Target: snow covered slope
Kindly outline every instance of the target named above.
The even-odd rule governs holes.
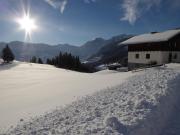
[[[91,94],[99,90],[118,85],[125,81],[125,79],[129,77],[135,75],[131,73],[121,73],[108,71],[104,71],[97,73],[92,74],[80,73],[62,69],[60,69],[47,65],[32,64],[28,63],[14,62],[13,64],[7,65],[0,65],[0,133],[4,131],[12,125],[15,125],[21,118],[26,120],[32,117],[38,116],[46,112],[56,108],[56,106],[63,106],[69,104],[83,96],[89,94]]]
[[[89,96],[84,97],[80,100],[74,102],[70,104],[65,107],[57,109],[44,115],[40,117],[34,118],[27,122],[22,121],[14,128],[9,130],[7,134],[19,134],[23,135],[32,134],[41,134],[72,135],[78,134],[89,135],[93,134],[102,135],[100,134],[108,135],[112,134],[117,135],[179,135],[179,131],[180,127],[179,122],[180,109],[179,105],[180,93],[179,89],[180,85],[180,71],[179,73],[180,66],[172,64],[165,68],[163,67],[154,68],[143,71],[143,74],[136,75],[126,81],[118,86],[108,88],[108,89],[97,92]],[[112,75],[112,73],[108,74],[98,74],[104,76],[105,79],[107,75]],[[115,74],[122,75],[118,73],[113,73],[115,78]],[[99,75],[95,75],[96,77]],[[174,113],[176,116],[175,118]]]

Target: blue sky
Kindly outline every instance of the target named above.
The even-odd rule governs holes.
[[[74,45],[81,45],[87,41],[97,37],[109,38],[116,35],[123,34],[139,34],[154,31],[161,31],[174,28],[180,27],[180,0],[0,0],[0,41],[4,41],[7,42],[16,40],[24,41],[24,31],[19,29],[19,24],[14,20],[17,18],[23,16],[23,12],[28,10],[32,18],[34,19],[38,29],[32,32],[32,38],[30,42],[43,43],[47,43],[52,45],[62,43],[68,43]]]

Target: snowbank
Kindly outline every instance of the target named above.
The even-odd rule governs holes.
[[[100,135],[98,134],[110,135],[108,134],[121,135],[157,135],[161,134],[168,125],[168,120],[171,119],[174,112],[177,108],[180,92],[178,89],[180,85],[178,81],[180,80],[180,74],[178,71],[171,69],[164,69],[155,68],[144,71],[144,74],[134,76],[130,79],[121,85],[97,92],[91,96],[87,96],[78,101],[76,101],[69,105],[63,108],[57,109],[44,115],[40,117],[34,118],[27,122],[22,121],[14,128],[9,130],[7,134],[20,134],[24,135],[31,134],[55,134],[59,135],[70,134],[82,134],[86,135],[95,134]]]
[[[122,83],[129,77],[135,75],[130,72],[126,73],[111,72],[107,70],[102,72],[90,74],[75,72],[63,69],[59,69],[49,65],[45,65],[28,63],[24,63],[15,61],[12,64],[0,65],[0,133],[8,128],[12,125],[14,125],[21,119],[27,120],[31,117],[38,116],[59,106],[64,106],[67,104],[69,104],[83,96],[94,93],[99,90],[118,85]]]
[[[0,65],[3,63],[3,59],[0,58]]]

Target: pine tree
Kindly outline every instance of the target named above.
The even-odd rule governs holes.
[[[47,59],[46,63],[52,65],[56,66],[57,67],[67,69],[74,70],[82,72],[90,72],[88,68],[83,65],[80,60],[79,57],[76,57],[74,56],[70,53],[66,53],[62,54],[61,51],[58,56],[56,56],[51,59]]]
[[[38,62],[39,64],[43,64],[43,62],[41,58],[38,58]]]
[[[9,63],[9,62],[14,60],[15,57],[12,51],[11,50],[7,44],[6,46],[2,51],[2,58],[4,61],[5,62]]]
[[[50,59],[49,58],[46,60],[46,64],[50,64],[51,66],[52,63]]]
[[[32,63],[37,63],[37,59],[36,56],[33,56],[30,61]]]

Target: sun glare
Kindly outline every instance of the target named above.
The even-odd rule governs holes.
[[[25,38],[26,40],[29,36],[29,39],[31,39],[31,35],[33,31],[37,29],[37,26],[34,19],[32,17],[31,19],[29,15],[25,15],[21,18],[17,19],[18,24],[20,25],[20,29],[23,29],[25,32]]]

